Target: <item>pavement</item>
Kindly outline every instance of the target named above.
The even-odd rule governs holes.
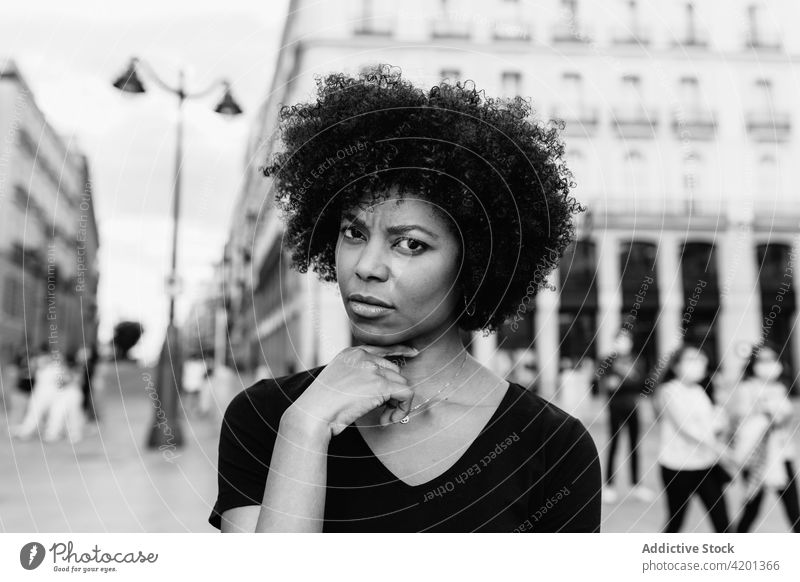
[[[217,445],[223,405],[212,407],[211,413],[203,416],[192,402],[181,400],[183,446],[168,455],[145,447],[155,415],[153,400],[147,396],[147,375],[153,372],[129,362],[102,368],[97,382],[98,420],[80,442],[43,443],[38,437],[24,442],[9,437],[9,428],[21,408],[7,392],[0,402],[0,464],[3,476],[0,482],[0,532],[215,532],[206,521],[216,497]],[[603,505],[602,532],[659,532],[664,521],[664,504],[658,468],[654,463],[657,449],[657,434],[646,406],[642,418],[644,438],[641,448],[642,481],[657,494],[653,503],[634,500],[627,492],[627,434],[621,441],[617,456],[622,466],[617,477],[619,502]],[[782,507],[771,493],[765,498],[754,532],[785,532],[789,530]],[[593,437],[603,460],[608,435],[601,401],[592,400],[580,415]],[[684,525],[685,532],[711,532],[699,501],[693,500]],[[741,497],[741,486],[737,482],[727,488],[727,504],[731,517],[735,518]]]

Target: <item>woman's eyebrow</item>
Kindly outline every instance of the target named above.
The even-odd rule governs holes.
[[[436,240],[440,239],[438,235],[426,228],[419,225],[411,224],[405,225],[395,225],[391,226],[386,229],[389,234],[403,234],[413,230],[419,230],[427,234]],[[351,213],[343,213],[342,218],[351,222],[352,224],[361,228],[367,229],[366,225],[362,220]]]

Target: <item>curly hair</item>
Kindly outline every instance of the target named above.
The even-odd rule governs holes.
[[[521,98],[489,98],[470,81],[452,83],[443,81],[427,90],[416,87],[390,65],[376,65],[354,76],[338,73],[316,78],[317,100],[280,108],[281,136],[286,150],[272,155],[261,171],[273,180],[276,206],[282,211],[294,269],[304,273],[311,267],[323,281],[336,282],[335,251],[342,211],[383,198],[392,189],[428,200],[462,238],[459,281],[466,297],[476,308],[460,315],[457,324],[464,330],[496,331],[511,315],[524,311],[526,301],[531,301],[574,238],[573,214],[585,210],[569,193],[573,177],[563,161],[564,149],[557,123],[547,127],[534,121],[531,103]]]

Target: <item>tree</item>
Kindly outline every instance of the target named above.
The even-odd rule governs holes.
[[[138,342],[144,332],[143,327],[139,322],[131,321],[124,321],[117,324],[114,329],[113,344],[117,359],[125,360],[129,359],[129,352]]]

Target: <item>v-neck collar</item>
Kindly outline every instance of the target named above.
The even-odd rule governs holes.
[[[390,478],[392,482],[396,482],[402,487],[409,490],[413,490],[430,487],[432,483],[436,482],[450,473],[470,454],[481,439],[495,424],[503,413],[510,405],[510,401],[513,397],[515,383],[507,381],[508,386],[502,399],[489,419],[473,440],[455,462],[440,474],[426,482],[416,485],[409,484],[395,475],[373,451],[359,430],[355,422],[351,423],[346,430],[352,430],[361,444],[380,467],[383,472]],[[517,385],[520,389],[524,390],[522,386]]]

